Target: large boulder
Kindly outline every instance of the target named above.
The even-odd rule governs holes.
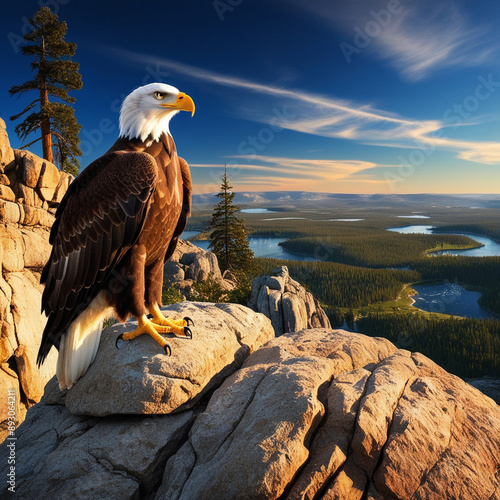
[[[332,498],[403,499],[496,499],[500,490],[500,407],[487,397],[420,354],[397,349],[389,340],[338,330],[310,329],[271,339],[247,358],[241,369],[228,376],[208,401],[191,392],[196,405],[184,404],[168,415],[112,415],[101,417],[71,414],[61,394],[48,405],[48,398],[28,411],[26,422],[16,430],[16,492],[22,499],[52,496],[56,498],[185,499],[284,498],[293,499]],[[244,308],[225,305],[225,312],[237,315],[242,332],[251,332],[254,321],[260,322],[262,317]],[[172,341],[174,352],[182,352],[186,362],[183,380],[200,380],[187,352]],[[109,366],[101,365],[100,374],[115,368],[111,358],[123,359],[121,350],[107,353]],[[217,305],[207,305],[194,320],[202,324],[202,316],[216,314]],[[104,400],[110,395],[94,377],[94,392]],[[148,342],[134,341],[148,359],[159,355],[146,349]],[[8,447],[2,446],[1,473],[6,475]],[[126,398],[137,398],[139,393],[125,380]],[[143,364],[145,376],[154,375],[152,361]],[[213,354],[204,360],[207,373],[214,361]],[[158,397],[168,398],[159,382]],[[187,306],[181,303],[175,311],[182,314]],[[172,399],[176,399],[177,386],[172,385]],[[8,484],[4,484],[0,497],[6,496]],[[232,345],[232,339],[223,334],[224,342]],[[178,340],[192,347],[194,341]],[[81,397],[94,397],[88,392]]]
[[[167,460],[184,440],[193,416],[191,410],[175,415],[151,415],[140,418],[117,416],[102,419],[73,415],[64,407],[39,404],[30,411],[24,424],[16,432],[17,438],[15,453],[17,458],[15,491],[19,498],[28,499],[42,498],[103,499],[131,499],[146,498],[158,487],[163,469]],[[0,498],[7,498],[8,491],[4,481],[0,489]]]
[[[21,231],[15,227],[9,225],[1,226],[0,224],[0,244],[3,250],[3,256],[2,267],[5,272],[18,272],[23,270],[24,266],[24,252],[25,250],[24,243]]]
[[[19,182],[24,185],[33,189],[37,187],[42,170],[46,161],[42,158],[41,158],[27,150],[15,150],[17,166],[17,174]]]
[[[24,266],[27,268],[42,269],[49,258],[52,248],[48,240],[49,238],[49,232],[40,229],[39,231],[26,229],[22,228],[21,232],[24,244]]]
[[[60,173],[55,165],[45,160],[43,166],[37,186],[38,191],[42,199],[46,201],[51,201],[55,194],[56,189],[61,181]]]
[[[262,313],[270,318],[277,336],[287,333],[309,328],[331,328],[329,319],[316,298],[299,283],[292,279],[286,266],[281,266],[274,269],[270,276],[262,276],[253,280],[250,300],[247,306],[254,310]]]
[[[10,202],[14,202],[16,198],[15,194],[9,186],[7,185],[0,184],[0,199],[5,200]]]
[[[206,410],[196,420],[183,447],[168,461],[156,499],[187,499],[278,498],[299,499],[325,498],[472,499],[497,498],[500,491],[498,464],[500,460],[500,408],[490,399],[420,354],[396,349],[389,341],[346,332],[317,329],[285,335],[271,341],[247,359],[243,367],[226,381],[214,394]]]
[[[190,303],[184,302],[164,308],[165,314],[174,318],[190,317],[194,322],[192,339],[180,338],[171,338],[172,356],[168,357],[151,337],[144,335],[123,345],[121,349],[116,349],[115,342],[119,334],[133,330],[136,326],[135,321],[110,327],[103,334],[96,359],[82,379],[65,393],[65,404],[72,413],[99,416],[115,414],[166,414],[192,406],[203,394],[217,386],[231,373],[241,366],[244,358],[275,335],[270,323],[266,317],[240,305],[228,304]],[[46,388],[45,402],[59,402],[60,392],[55,381]]]
[[[27,420],[15,431],[17,464],[16,469],[16,490],[21,498],[41,498],[50,495],[59,498],[146,498],[159,487],[167,459],[176,452],[185,441],[195,413],[189,409],[206,392],[221,384],[224,379],[240,367],[244,358],[272,337],[274,333],[268,319],[242,306],[232,304],[182,303],[165,309],[165,313],[178,317],[188,315],[196,322],[194,339],[171,339],[172,358],[162,354],[157,344],[146,336],[137,338],[118,350],[114,344],[118,333],[114,327],[103,333],[98,356],[90,371],[71,389],[61,394],[54,380],[48,385],[45,399],[29,412]],[[100,418],[72,414],[70,399],[79,397],[99,400],[110,416]],[[8,493],[4,484],[0,488],[1,499]],[[110,411],[109,397],[116,406]],[[8,447],[2,447],[2,453],[9,453]],[[130,321],[128,330],[136,326]],[[8,467],[6,459],[1,465]],[[80,386],[81,392],[74,392]]]
[[[164,279],[169,282],[177,284],[185,298],[190,295],[193,283],[200,283],[205,281],[209,278],[214,280],[221,285],[222,289],[228,291],[234,289],[237,284],[233,276],[226,272],[223,277],[219,267],[217,258],[214,253],[205,250],[187,241],[179,240],[176,249],[171,258],[164,266]]]
[[[20,222],[24,219],[24,213],[23,206],[15,202],[8,201],[0,198],[0,221],[7,223],[16,224]]]

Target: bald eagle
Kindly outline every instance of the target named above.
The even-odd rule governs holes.
[[[191,180],[188,164],[178,156],[169,128],[170,119],[181,110],[195,112],[193,99],[172,86],[160,83],[153,83],[136,89],[123,100],[119,119],[120,133],[118,140],[104,155],[93,162],[72,182],[58,208],[50,235],[51,255],[42,272],[41,281],[45,286],[42,298],[42,310],[48,317],[37,358],[38,367],[44,362],[52,346],[59,350],[56,373],[60,389],[71,388],[86,371],[96,356],[104,320],[113,317],[125,322],[131,315],[138,320],[138,326],[133,332],[122,334],[121,339],[128,341],[144,333],[151,335],[170,356],[171,348],[160,333],[172,333],[178,336],[191,337],[190,318],[172,320],[164,317],[160,310],[164,264],[172,255],[190,214],[191,200]]]

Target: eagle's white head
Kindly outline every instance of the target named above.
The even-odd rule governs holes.
[[[152,83],[136,89],[123,100],[119,119],[120,137],[132,138],[138,138],[144,141],[151,135],[154,141],[158,140],[163,132],[170,134],[169,127],[170,119],[181,110],[191,111],[194,116],[195,106],[191,97],[181,92],[174,87],[163,83]]]

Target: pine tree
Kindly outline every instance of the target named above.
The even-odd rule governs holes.
[[[253,263],[253,252],[249,247],[247,237],[247,233],[244,221],[235,215],[240,209],[233,204],[235,193],[231,192],[232,186],[230,186],[226,168],[222,177],[221,190],[217,195],[220,200],[215,206],[209,226],[209,231],[211,229],[209,249],[215,253],[218,259],[221,269],[228,270],[228,269],[237,274],[242,273],[246,275],[252,271]]]
[[[21,147],[26,147],[40,140],[42,141],[43,157],[50,162],[54,162],[53,148],[57,149],[55,156],[59,168],[74,174],[78,174],[79,164],[76,156],[81,156],[78,134],[81,128],[74,115],[74,109],[66,103],[73,104],[76,100],[67,93],[72,90],[78,90],[82,88],[81,76],[78,71],[79,64],[71,60],[76,50],[76,44],[64,40],[67,30],[67,24],[58,20],[58,16],[47,7],[41,7],[29,22],[34,29],[23,36],[28,45],[22,47],[22,54],[35,58],[30,67],[36,73],[33,79],[21,85],[13,85],[9,92],[11,96],[18,94],[20,96],[29,91],[36,91],[39,97],[33,101],[22,111],[10,119],[16,120],[39,105],[39,110],[31,113],[14,129],[23,142],[31,134],[40,131],[41,137]],[[64,102],[49,102],[49,96]]]

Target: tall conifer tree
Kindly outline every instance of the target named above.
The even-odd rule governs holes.
[[[209,226],[211,232],[209,249],[215,253],[218,259],[221,269],[226,270],[228,269],[236,273],[242,273],[246,275],[252,271],[253,259],[253,252],[249,247],[247,237],[247,233],[244,221],[236,216],[240,208],[233,204],[235,193],[231,192],[232,188],[229,183],[226,166],[225,171],[222,177],[221,190],[217,195],[220,200],[215,206]]]
[[[11,95],[22,95],[26,92],[36,91],[39,97],[33,101],[20,113],[10,118],[16,120],[38,106],[40,110],[31,112],[15,129],[20,139],[25,140],[30,134],[40,131],[41,137],[21,147],[26,147],[40,140],[42,141],[43,157],[50,162],[54,162],[54,147],[56,160],[59,168],[74,174],[78,174],[79,164],[77,157],[81,155],[78,134],[81,128],[75,117],[73,108],[66,103],[72,104],[77,100],[67,92],[82,89],[82,81],[79,72],[79,64],[71,60],[76,50],[76,44],[64,40],[67,30],[67,24],[58,20],[58,16],[52,13],[48,7],[41,7],[30,20],[33,30],[23,36],[28,45],[22,47],[22,54],[35,58],[30,67],[36,73],[33,79],[21,85],[13,85],[9,91]],[[60,100],[55,102],[48,101],[50,96]]]

